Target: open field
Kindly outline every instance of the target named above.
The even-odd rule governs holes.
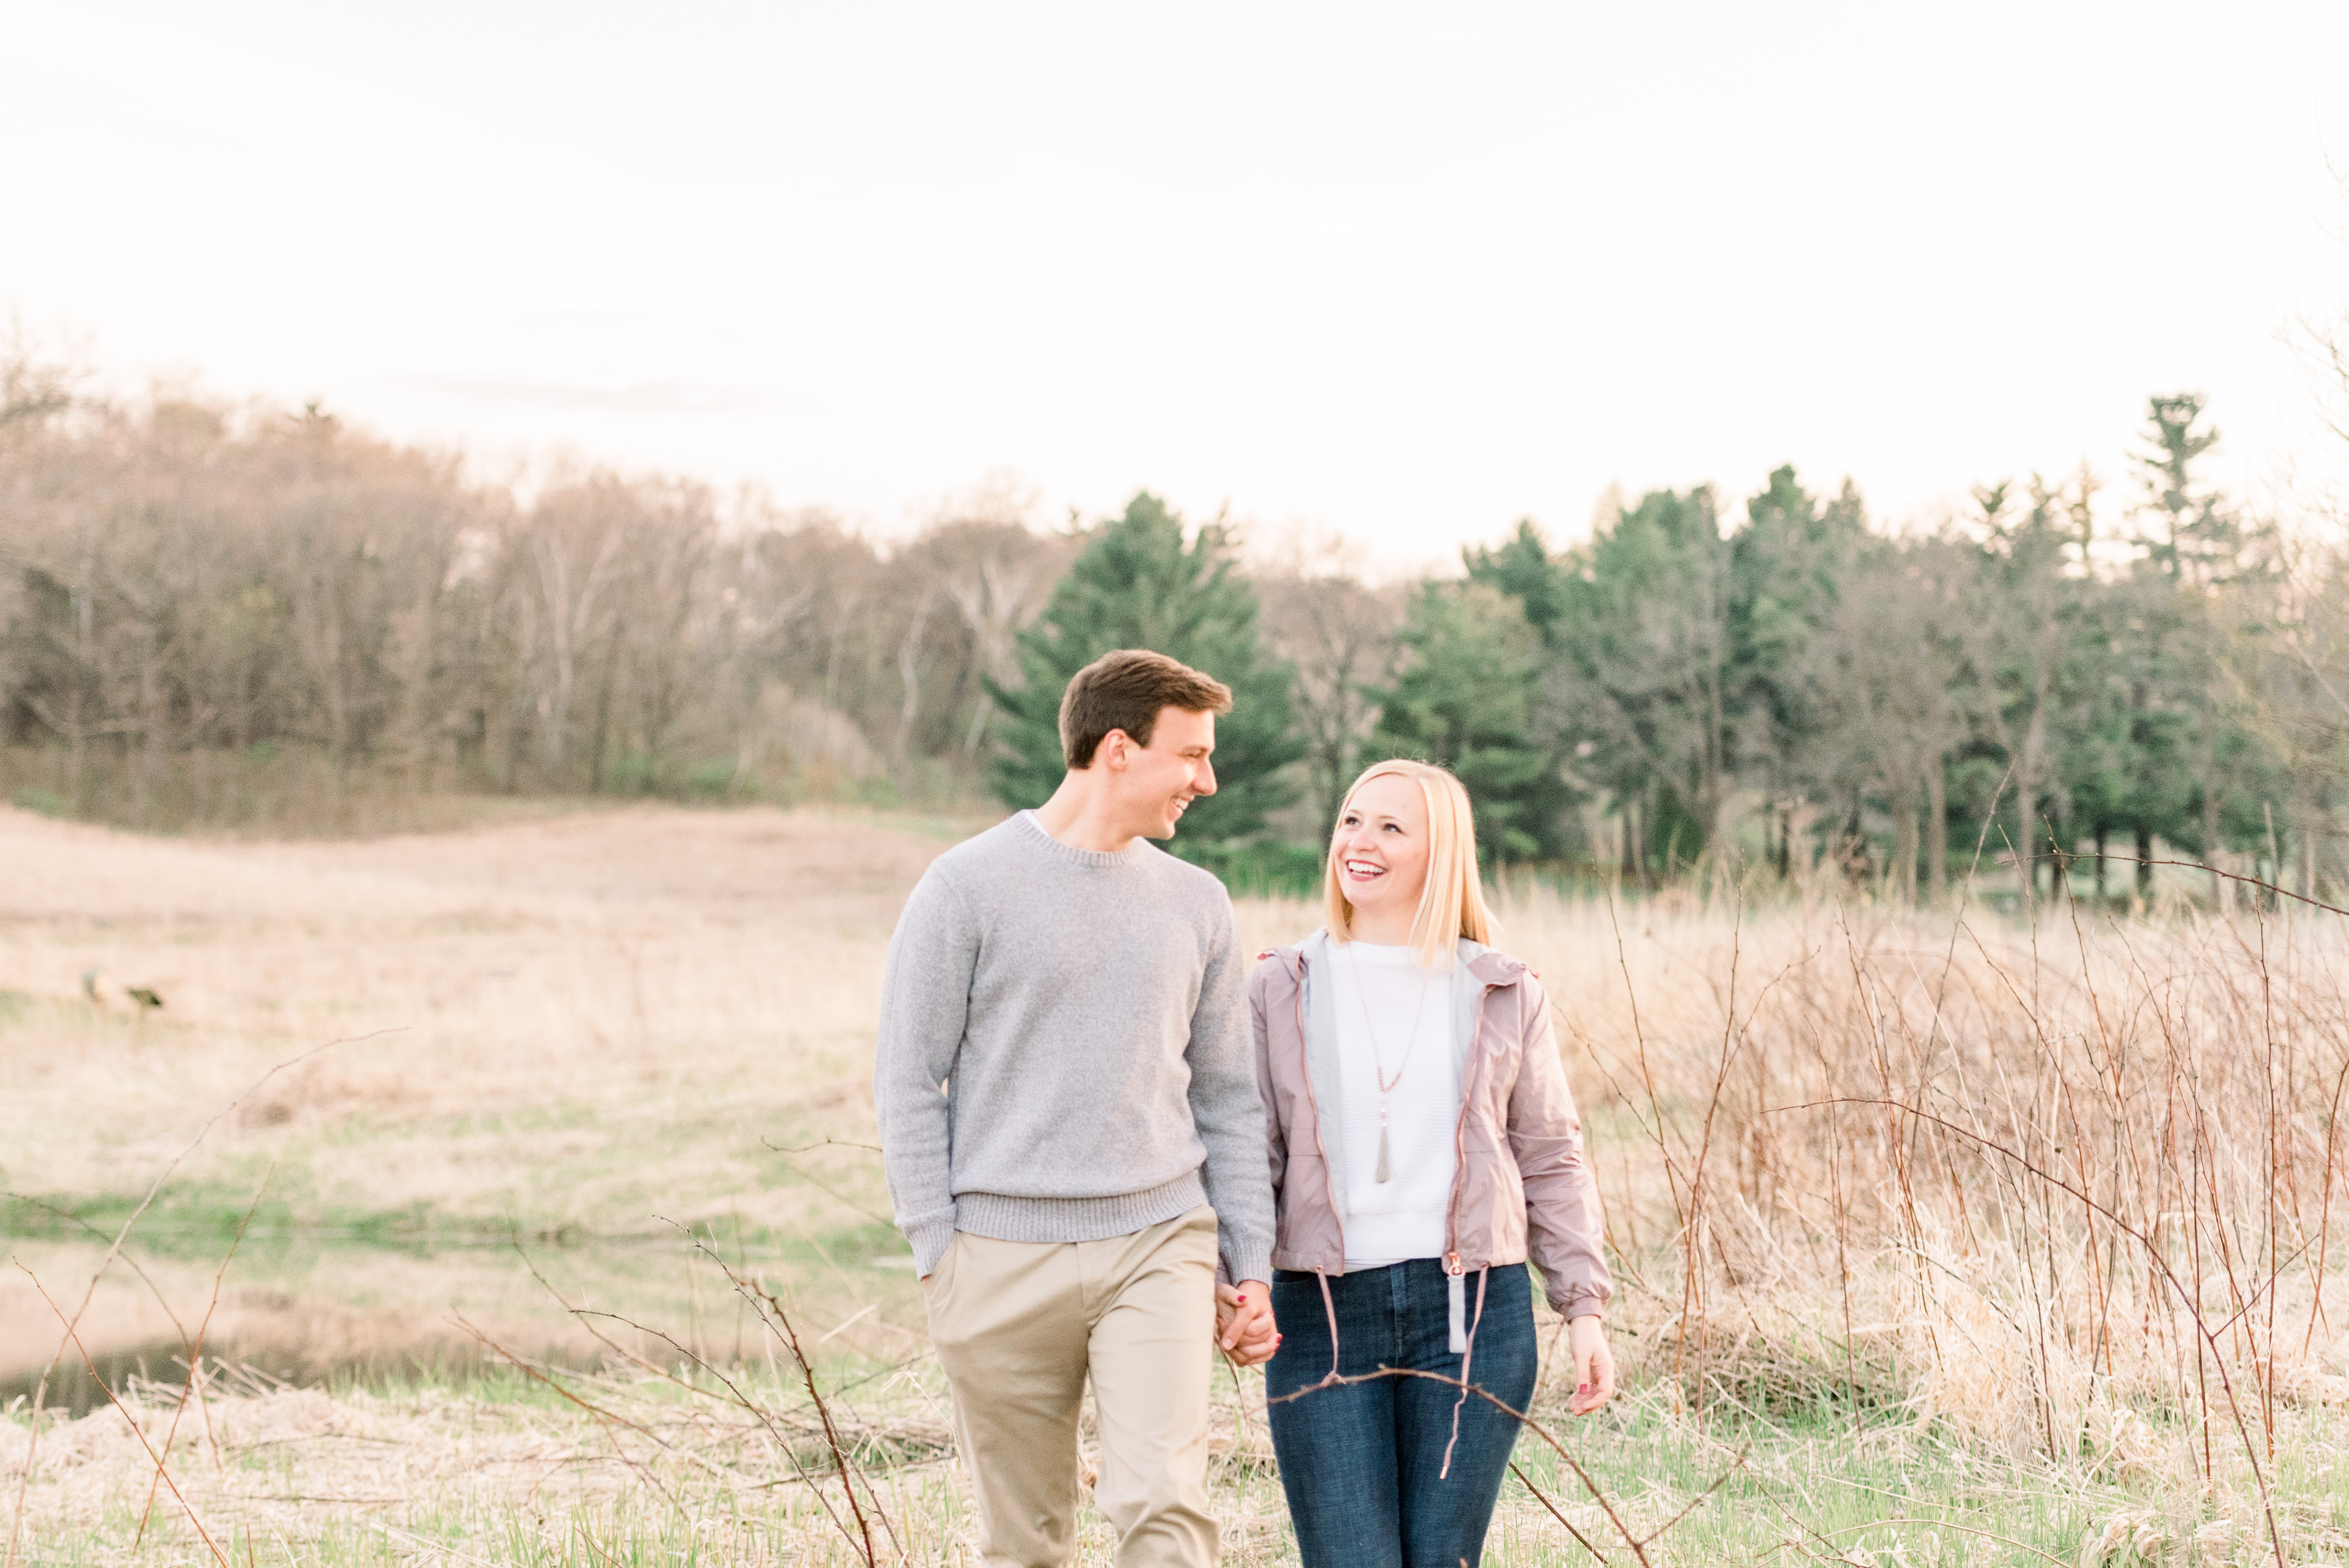
[[[420,838],[227,848],[149,840],[9,815],[1,977],[10,1093],[0,1111],[5,1188],[50,1206],[14,1205],[10,1223],[32,1251],[96,1245],[59,1208],[112,1232],[206,1116],[289,1061],[173,1171],[139,1230],[161,1253],[149,1271],[204,1282],[258,1192],[243,1275],[267,1280],[280,1260],[305,1278],[266,1298],[337,1303],[312,1360],[447,1342],[449,1306],[497,1300],[513,1236],[621,1281],[645,1273],[639,1254],[674,1245],[670,1224],[719,1224],[735,1243],[864,1259],[898,1251],[875,1173],[845,1162],[846,1203],[823,1191],[825,1165],[770,1150],[837,1137],[865,1138],[871,1001],[897,900],[953,830],[916,833],[781,814],[617,813]],[[109,1342],[158,1342],[172,1332],[136,1278],[109,1279],[93,1309]],[[219,1323],[233,1339],[272,1305],[233,1296]],[[0,1379],[23,1376],[36,1335],[6,1335]],[[21,1277],[0,1310],[24,1322]],[[129,1001],[129,987],[155,990],[160,1011]]]
[[[877,1556],[946,1563],[968,1556],[937,1381],[873,1155],[867,1071],[881,957],[898,901],[928,858],[972,825],[864,815],[641,809],[536,819],[370,843],[226,844],[141,838],[0,811],[0,1220],[13,1260],[0,1288],[0,1488],[26,1563],[189,1563],[235,1562],[611,1563],[862,1561],[864,1542],[776,1314],[787,1312],[852,1461]],[[1530,891],[1506,900],[1509,943],[1543,971],[1609,1205],[1623,1293],[1612,1318],[1630,1386],[1616,1410],[1568,1428],[1547,1392],[1537,1402],[1607,1501],[1529,1437],[1492,1547],[1496,1563],[1580,1562],[1687,1514],[1642,1550],[1653,1563],[1808,1559],[1873,1563],[2349,1562],[2349,1139],[2336,1137],[2349,1050],[2349,941],[2330,915],[2118,925],[2058,905],[2025,919],[1846,904],[1567,903]],[[1292,1562],[1254,1379],[1224,1379],[1215,1476],[1236,1562]],[[36,1427],[28,1397],[59,1339],[45,1291],[70,1314],[88,1290],[82,1345],[128,1391],[129,1424],[67,1351]],[[1306,907],[1247,901],[1243,936],[1260,947],[1309,927]],[[184,1347],[200,1328],[220,1367],[181,1412]],[[154,1201],[94,1290],[96,1265],[160,1176]],[[172,1490],[153,1490],[149,1446],[170,1452]]]

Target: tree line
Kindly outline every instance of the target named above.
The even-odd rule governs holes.
[[[2162,857],[2197,861],[2315,895],[2342,885],[2349,798],[2349,562],[2255,517],[2205,480],[2214,433],[2197,397],[2151,399],[2141,456],[2116,508],[2091,473],[1982,485],[1966,514],[1907,531],[1875,526],[1852,485],[1816,494],[1785,467],[1739,502],[1702,485],[1609,502],[1586,541],[1554,547],[1533,523],[1463,556],[1461,575],[1404,584],[1368,582],[1334,542],[1247,537],[1221,519],[1191,525],[1146,493],[1115,516],[1040,531],[1016,493],[976,492],[887,547],[825,515],[671,478],[560,467],[521,484],[486,482],[449,455],[378,439],[316,407],[282,413],[160,395],[136,404],[79,396],[70,372],[22,352],[0,361],[0,784],[19,805],[150,826],[283,822],[330,826],[359,800],[453,792],[1032,805],[1057,778],[1056,701],[1068,673],[1111,647],[1154,646],[1226,679],[1239,701],[1219,729],[1222,791],[1189,813],[1177,846],[1239,879],[1307,877],[1343,783],[1371,754],[1417,754],[1454,767],[1475,795],[1489,857],[1652,884],[1693,875],[1840,876],[1930,898],[1978,864],[2029,866],[2035,887],[2143,897]]]
[[[1067,560],[1067,541],[1032,531],[990,495],[943,516],[906,547],[885,551],[821,513],[788,513],[756,496],[725,497],[688,480],[559,469],[523,490],[471,477],[452,457],[377,439],[316,408],[282,415],[167,397],[137,406],[75,398],[64,372],[22,361],[0,368],[0,759],[18,803],[148,826],[236,822],[257,812],[316,811],[365,793],[454,791],[735,797],[796,792],[829,798],[949,794],[992,743],[981,679],[1009,667],[1010,632],[1031,618]]]

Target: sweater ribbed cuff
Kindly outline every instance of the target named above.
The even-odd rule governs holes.
[[[1224,1255],[1224,1264],[1231,1275],[1233,1283],[1252,1280],[1269,1284],[1273,1267],[1269,1245],[1257,1244],[1241,1251],[1227,1250]],[[1225,1240],[1227,1249],[1231,1246],[1232,1240],[1226,1231]]]
[[[978,1192],[957,1193],[952,1228],[991,1239],[1029,1242],[1072,1242],[1096,1241],[1127,1235],[1177,1217],[1206,1202],[1204,1189],[1195,1171],[1157,1188],[1129,1194],[1083,1199],[1031,1198]]]
[[[954,1245],[954,1215],[950,1214],[939,1220],[928,1220],[905,1233],[905,1239],[914,1244],[914,1279],[926,1279],[937,1270],[937,1259],[947,1256],[947,1248]]]
[[[913,1250],[917,1279],[926,1279],[935,1269],[950,1244],[956,1227],[950,1213],[904,1231]]]

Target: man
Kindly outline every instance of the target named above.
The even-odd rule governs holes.
[[[1232,706],[1227,687],[1162,654],[1122,649],[1080,670],[1064,692],[1059,723],[1067,773],[1051,799],[949,850],[933,864],[908,900],[890,947],[879,1032],[874,1095],[896,1220],[913,1245],[935,1344],[952,1388],[957,1443],[976,1491],[984,1560],[992,1568],[1057,1568],[1074,1550],[1079,1404],[1091,1374],[1102,1453],[1094,1501],[1120,1532],[1120,1568],[1215,1563],[1219,1536],[1205,1494],[1207,1403],[1218,1290],[1230,1314],[1220,1344],[1241,1361],[1268,1358],[1274,1339],[1268,1285],[1274,1211],[1233,911],[1219,881],[1143,841],[1171,837],[1191,801],[1213,793],[1214,717]],[[1230,1286],[1216,1284],[1219,1248]]]

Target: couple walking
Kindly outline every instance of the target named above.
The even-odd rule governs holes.
[[[1214,793],[1214,718],[1232,705],[1226,687],[1164,656],[1132,649],[1105,655],[1070,681],[1059,715],[1067,774],[1051,799],[941,855],[910,897],[890,948],[876,1061],[876,1100],[892,1199],[914,1253],[990,1568],[1066,1564],[1074,1552],[1080,1403],[1092,1377],[1102,1459],[1093,1499],[1120,1535],[1119,1563],[1211,1565],[1219,1551],[1205,1484],[1211,1347],[1266,1370],[1271,1434],[1305,1565],[1475,1564],[1516,1433],[1515,1418],[1458,1386],[1464,1380],[1522,1411],[1537,1374],[1527,1257],[1568,1328],[1579,1415],[1605,1403],[1615,1376],[1599,1320],[1611,1288],[1600,1251],[1600,1210],[1539,982],[1525,964],[1491,948],[1466,794],[1447,772],[1408,761],[1370,767],[1346,797],[1329,852],[1326,928],[1246,969],[1228,898],[1216,878],[1157,849],[1195,798]]]

